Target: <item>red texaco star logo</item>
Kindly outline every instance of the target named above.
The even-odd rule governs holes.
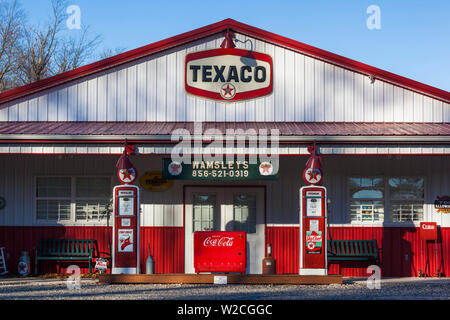
[[[260,164],[259,168],[260,174],[264,176],[271,175],[273,171],[273,167],[271,163],[269,162],[264,162]]]
[[[229,100],[227,99],[232,99],[235,95],[236,94],[236,90],[234,86],[232,84],[228,83],[227,83],[223,85],[222,85],[220,93],[223,98]]]
[[[128,169],[120,169],[118,172],[118,176],[119,180],[125,183],[131,183],[136,179],[137,175],[136,171],[134,168],[130,168]]]
[[[321,170],[317,169],[308,168],[304,170],[303,177],[306,183],[313,184],[318,184],[321,182],[322,178],[322,174]]]
[[[179,175],[182,171],[182,167],[180,163],[175,162],[171,162],[168,167],[168,170],[171,175],[175,176]]]

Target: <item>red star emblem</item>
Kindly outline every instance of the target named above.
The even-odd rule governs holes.
[[[321,174],[320,173],[320,170],[319,172],[316,168],[316,170],[312,170],[307,172],[308,176],[309,174],[310,180],[318,180],[317,175]]]
[[[230,87],[228,83],[227,86],[228,87],[221,89],[224,90],[224,96],[229,95],[231,96],[232,95],[232,91],[235,89],[231,88]]]
[[[125,170],[121,172],[123,176],[123,179],[130,179],[131,181],[131,174],[133,173],[127,170]]]
[[[172,165],[171,168],[172,172],[177,173],[178,173],[179,170],[181,166],[179,165]]]

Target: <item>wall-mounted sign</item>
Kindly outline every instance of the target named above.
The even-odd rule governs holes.
[[[146,172],[141,176],[139,180],[140,186],[147,190],[152,191],[164,191],[170,188],[173,184],[173,180],[164,179],[161,171],[149,171],[151,172]]]
[[[437,213],[450,213],[450,196],[437,196],[437,197],[434,203],[434,206],[437,211]]]
[[[239,161],[240,160],[228,161],[208,161],[204,160],[200,161],[193,161],[189,164],[175,162],[168,158],[163,158],[163,179],[182,180],[273,180],[278,179],[278,173],[274,171],[273,165],[269,162],[265,161],[252,164],[247,160]]]
[[[435,222],[420,222],[420,239],[423,240],[437,240],[437,223]]]
[[[269,55],[257,52],[238,49],[224,49],[220,48],[192,53],[186,55],[185,66],[185,88],[188,93],[212,99],[224,101],[232,101],[255,98],[261,96],[266,95],[272,92],[273,82],[272,59]]]

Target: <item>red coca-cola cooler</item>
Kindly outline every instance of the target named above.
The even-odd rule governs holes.
[[[194,233],[194,267],[197,274],[201,272],[215,272],[232,273],[232,272],[245,274],[246,266],[246,233],[241,231],[198,231]]]

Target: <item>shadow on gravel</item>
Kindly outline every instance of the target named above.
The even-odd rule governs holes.
[[[95,299],[114,300],[118,299],[131,300],[137,299],[142,300],[264,300],[281,300],[399,300],[450,299],[449,285],[416,285],[412,288],[409,284],[384,284],[380,290],[371,290],[362,285],[316,286],[301,285],[297,286],[270,286],[264,287],[254,286],[240,290],[240,285],[219,286],[215,285],[201,285],[158,287],[135,284],[123,285],[86,284],[79,290],[70,290],[64,285],[37,286],[37,285],[14,287],[0,287],[0,300],[8,300],[12,299],[27,300],[36,299],[40,300],[49,299],[55,300],[82,299]]]

